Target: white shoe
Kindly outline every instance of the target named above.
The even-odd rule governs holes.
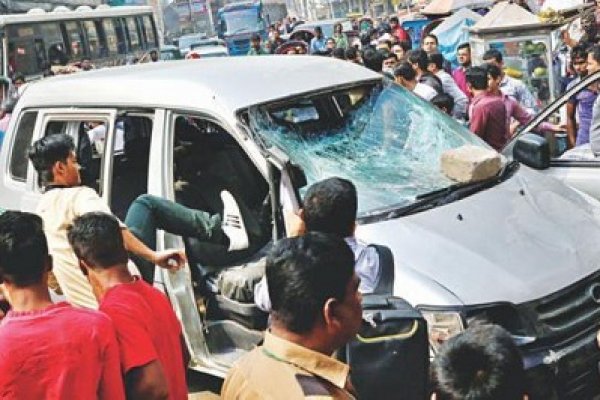
[[[223,215],[222,230],[228,237],[230,241],[229,250],[230,251],[247,249],[249,245],[249,240],[241,214],[237,202],[230,192],[226,191],[222,191],[220,195],[224,206],[223,211]]]

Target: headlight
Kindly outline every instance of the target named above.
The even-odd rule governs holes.
[[[457,312],[436,311],[420,310],[428,325],[429,343],[434,353],[437,353],[441,344],[450,338],[460,333],[465,330],[461,315]]]

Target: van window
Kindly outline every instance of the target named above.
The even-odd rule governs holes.
[[[145,33],[147,45],[149,48],[153,48],[158,46],[155,33],[154,22],[151,16],[142,16],[143,26]]]
[[[71,61],[77,61],[84,56],[86,52],[81,29],[78,22],[71,21],[64,23],[65,31],[67,39],[69,52],[71,56]]]
[[[140,49],[140,39],[138,34],[137,25],[134,17],[129,17],[125,19],[126,21],[126,30],[128,34],[130,49],[130,51],[135,51]]]
[[[115,26],[112,19],[106,18],[103,21],[103,27],[106,39],[107,52],[111,55],[116,55],[119,51],[119,39],[117,35]]]
[[[95,58],[102,57],[101,44],[99,39],[99,35],[96,24],[93,21],[89,20],[87,21],[83,21],[83,27],[86,33],[88,46],[89,47],[90,57]]]
[[[13,179],[25,182],[27,175],[27,171],[29,164],[27,153],[32,141],[32,138],[37,117],[37,111],[28,111],[21,115],[15,134],[15,140],[10,159],[10,173]]]
[[[125,29],[124,19],[120,18],[113,18],[112,21],[115,30],[117,41],[118,54],[126,54],[128,50],[127,49],[127,37]]]

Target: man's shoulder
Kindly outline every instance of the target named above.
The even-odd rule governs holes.
[[[315,396],[325,396],[321,398],[331,398],[329,388],[324,384],[322,379],[316,377],[293,365],[266,355],[262,346],[253,350],[241,358],[231,369],[225,381],[221,395],[226,398],[255,399],[277,399],[284,398],[292,400]]]

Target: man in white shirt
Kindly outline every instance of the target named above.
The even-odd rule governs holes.
[[[457,119],[466,119],[466,116],[468,104],[468,98],[458,86],[450,74],[443,70],[444,60],[445,62],[443,55],[439,53],[433,53],[428,56],[429,63],[428,64],[428,70],[439,78],[442,82],[444,92],[452,97],[454,101],[454,106],[452,116]]]
[[[395,82],[424,99],[430,101],[438,94],[437,91],[430,86],[420,83],[416,79],[416,72],[410,64],[406,62],[401,62],[394,71]]]
[[[44,230],[47,237],[50,253],[53,258],[53,272],[68,301],[74,305],[90,308],[97,308],[97,303],[89,283],[79,268],[79,264],[67,239],[67,230],[75,218],[86,213],[97,211],[111,214],[111,210],[93,189],[82,185],[73,140],[66,134],[53,134],[45,137],[35,142],[29,152],[29,156],[39,175],[40,181],[45,190],[38,205],[36,212],[44,220]],[[159,252],[150,249],[134,236],[125,225],[121,223],[123,239],[127,250],[156,265],[166,268],[181,268],[187,259],[183,250],[167,250]]]
[[[356,239],[354,233],[356,224],[357,204],[357,195],[355,186],[348,180],[334,177],[320,181],[312,185],[307,191],[303,201],[303,208],[292,232],[290,232],[292,236],[300,236],[309,231],[327,233],[343,238],[354,254],[356,273],[360,279],[359,289],[361,293],[371,293],[376,289],[381,275],[379,255],[374,247],[367,246]],[[271,307],[266,279],[264,276],[254,289],[255,304],[264,311],[270,311]]]

